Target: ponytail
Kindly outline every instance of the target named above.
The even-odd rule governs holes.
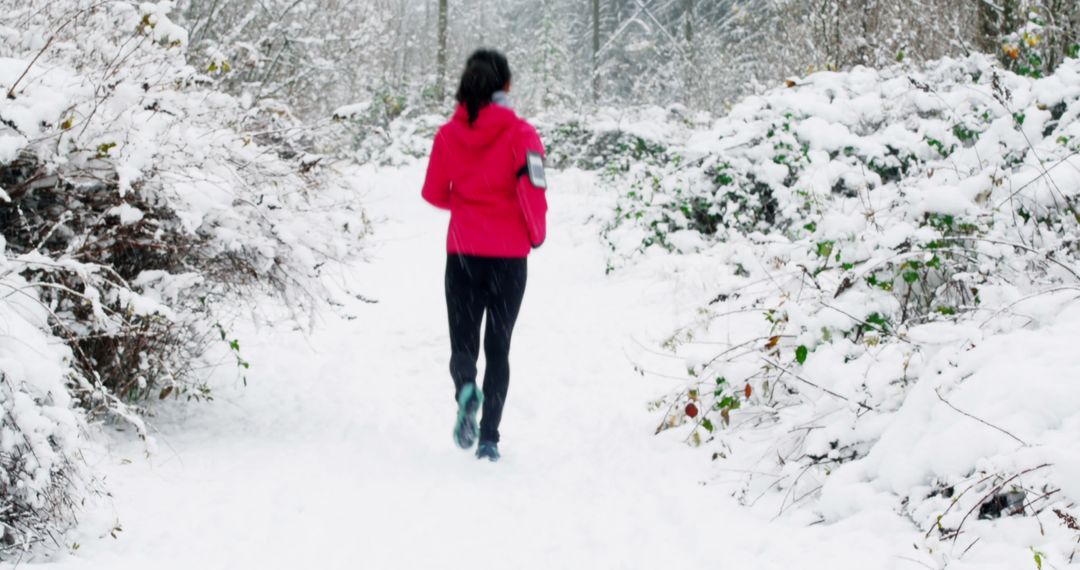
[[[476,121],[482,108],[491,102],[494,94],[505,88],[512,78],[508,62],[505,56],[495,50],[481,49],[473,53],[468,59],[456,97],[457,101],[467,108],[470,126]]]

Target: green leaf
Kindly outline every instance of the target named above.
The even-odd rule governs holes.
[[[707,418],[703,418],[701,424],[704,429],[711,433],[714,431],[714,426],[711,421]]]
[[[879,313],[875,313],[877,312],[871,314],[866,318],[866,322],[870,324],[878,326],[883,331],[887,331],[889,326],[887,319]]]
[[[919,279],[919,274],[914,271],[905,271],[902,276],[905,282],[909,284],[915,283]]]
[[[795,350],[796,360],[800,365],[804,364],[807,359],[808,353],[808,349],[805,345],[801,345]]]
[[[955,145],[948,147],[941,141],[930,137],[926,137],[925,140],[930,147],[935,149],[943,157],[949,157],[955,149]]]
[[[960,140],[965,142],[978,139],[979,133],[973,130],[969,129],[965,126],[961,124],[953,126],[953,134]]]
[[[725,410],[734,410],[739,408],[741,404],[739,400],[732,395],[725,396],[716,403],[716,409]]]
[[[943,232],[948,230],[952,230],[955,223],[955,217],[951,215],[935,214],[928,215],[928,223],[934,228]]]
[[[109,151],[117,146],[116,142],[101,143],[97,148],[97,158],[105,158],[109,156]]]

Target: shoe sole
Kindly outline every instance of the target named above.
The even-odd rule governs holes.
[[[453,435],[456,444],[463,449],[470,449],[475,442],[478,430],[475,414],[483,404],[483,394],[476,389],[475,385],[470,384],[464,387],[458,399],[459,407]],[[471,415],[467,410],[467,403],[474,395],[477,399],[476,407]]]

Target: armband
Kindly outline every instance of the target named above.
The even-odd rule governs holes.
[[[535,187],[545,189],[547,188],[547,184],[544,166],[544,159],[541,154],[533,151],[528,151],[526,157],[526,164],[517,172],[517,177],[528,176],[531,184]]]

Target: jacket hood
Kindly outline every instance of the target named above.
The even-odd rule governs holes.
[[[519,121],[515,112],[509,108],[494,104],[489,104],[481,108],[476,121],[470,126],[468,112],[464,105],[459,105],[449,123],[448,134],[466,146],[474,148],[482,148],[490,146]]]

